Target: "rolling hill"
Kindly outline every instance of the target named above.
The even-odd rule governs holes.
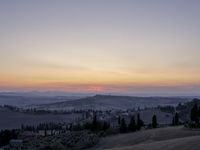
[[[97,96],[88,97],[75,100],[60,102],[48,104],[33,106],[39,109],[57,110],[56,109],[74,110],[72,109],[79,110],[91,109],[98,110],[106,110],[115,109],[119,110],[120,109],[122,110],[136,108],[141,107],[139,108],[150,107],[155,107],[159,105],[170,105],[174,106],[181,102],[182,103],[188,101],[186,98],[172,97],[139,97],[121,96],[101,95],[95,95]]]
[[[148,130],[132,133],[125,134],[121,134],[104,138],[102,138],[98,144],[94,147],[93,146],[92,150],[122,150],[173,150],[178,150],[176,149],[185,150],[199,150],[200,144],[199,140],[200,138],[200,131],[195,131],[187,129],[181,126],[177,127],[171,127],[163,128]]]

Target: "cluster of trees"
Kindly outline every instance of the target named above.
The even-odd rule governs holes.
[[[70,110],[42,110],[34,108],[20,108],[16,106],[8,105],[0,105],[0,107],[5,108],[12,111],[19,112],[29,113],[40,114],[83,114],[98,113],[103,113],[103,111],[99,110],[95,110],[95,111],[91,109],[83,110],[78,110],[74,109]],[[110,113],[111,111],[112,110],[108,110],[107,112],[106,110],[106,113]]]
[[[10,105],[4,105],[1,107],[6,108],[12,111],[18,111],[20,109],[18,107]]]
[[[66,130],[75,131],[86,130],[90,130],[94,132],[103,131],[105,131],[110,128],[110,123],[105,121],[99,121],[96,114],[95,113],[91,122],[88,122],[90,121],[83,123],[76,123],[67,125],[65,124],[49,122],[51,123],[42,123],[36,126],[28,125],[21,125],[21,130],[24,131],[29,131],[38,132],[40,130],[44,130],[45,132],[49,130],[54,131],[52,130],[62,131]],[[65,130],[64,128],[63,130],[63,126],[66,126]]]
[[[144,122],[140,119],[140,115],[138,112],[137,116],[137,120],[135,120],[135,116],[132,116],[128,125],[127,124],[125,119],[120,117],[119,115],[118,121],[119,127],[120,125],[119,131],[120,129],[120,133],[125,133],[129,131],[129,132],[133,132],[141,129],[141,128],[144,124]]]
[[[47,130],[61,130],[62,128],[62,124],[58,123],[48,122],[50,123],[41,123],[38,125],[37,126],[25,125],[22,124],[21,127],[22,130],[25,131],[32,131]]]
[[[100,121],[97,119],[97,115],[95,113],[92,120],[92,122],[88,122],[81,124],[83,125],[79,124],[79,123],[75,125],[71,125],[70,130],[76,131],[83,130],[90,130],[94,132],[103,131],[105,131],[110,128],[110,123],[109,123],[105,121]]]
[[[17,139],[19,132],[16,130],[1,130],[0,133],[0,147],[3,146],[7,145],[8,143],[9,145],[9,141],[12,139]]]
[[[194,104],[193,102],[193,107],[191,108],[190,115],[190,120],[192,120],[188,123],[184,125],[187,127],[192,128],[200,128],[200,107],[198,107],[198,101],[200,100],[197,99],[195,99],[193,100]]]
[[[197,123],[195,124],[199,124],[200,114],[200,109],[197,104],[196,102],[191,110],[191,114],[190,115],[191,121]]]
[[[176,112],[172,120],[172,126],[176,126],[180,124],[179,120],[179,116],[177,112]]]

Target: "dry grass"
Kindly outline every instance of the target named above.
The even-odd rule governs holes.
[[[100,149],[119,150],[124,149],[131,150],[129,149],[138,150],[168,150],[177,150],[179,147],[179,150],[197,150],[200,145],[200,131],[194,131],[186,129],[183,127],[168,127],[166,128],[155,129],[138,132],[113,136],[108,137],[101,139],[101,141],[94,147],[91,149]]]

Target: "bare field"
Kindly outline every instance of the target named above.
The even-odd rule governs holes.
[[[7,111],[0,111],[0,130],[3,129],[16,129],[21,127],[21,124],[28,125],[36,125],[40,123],[52,122],[57,123],[57,122],[61,123],[65,122],[68,123],[73,121],[79,118],[81,116],[78,114],[57,114],[59,115],[51,114],[30,114],[17,112]]]

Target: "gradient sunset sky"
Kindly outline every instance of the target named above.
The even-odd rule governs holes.
[[[132,94],[137,93],[167,94],[171,95],[192,94],[198,94],[200,91],[200,0],[0,0],[0,91],[29,91],[36,90],[41,91],[58,90],[70,92],[118,93]]]

